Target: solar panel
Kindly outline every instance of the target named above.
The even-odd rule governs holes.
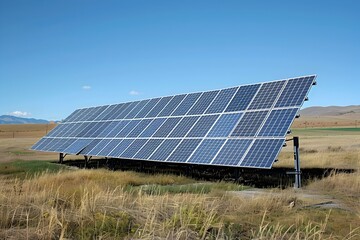
[[[221,116],[215,124],[210,131],[207,136],[210,137],[225,137],[229,136],[229,135],[234,128],[236,124],[242,115],[242,113],[237,113],[233,114],[225,114]]]
[[[201,141],[201,139],[183,139],[182,141],[177,147],[167,160],[173,162],[185,162],[197,146]]]
[[[197,121],[198,121],[199,117],[200,116],[192,116],[190,117],[186,117],[182,118],[180,122],[178,124],[172,131],[169,136],[170,137],[184,137]]]
[[[257,84],[253,85],[241,86],[238,90],[226,109],[226,112],[230,112],[241,111],[246,109],[258,90],[261,85],[260,84]]]
[[[148,159],[148,158],[155,150],[164,140],[162,139],[150,139],[136,154],[134,157],[134,158],[139,159]]]
[[[221,149],[219,153],[212,162],[212,164],[221,165],[233,166],[237,165],[242,158],[244,156],[252,141],[251,139],[228,139],[224,145]]]
[[[248,112],[244,114],[244,115],[233,131],[231,135],[232,136],[241,136],[248,137],[255,136],[256,133],[267,116],[268,112],[269,111],[259,111],[255,112]]]
[[[151,159],[156,160],[165,161],[168,157],[173,151],[181,141],[181,139],[165,139],[162,143],[153,153],[148,159]]]
[[[155,161],[256,168],[271,168],[283,145],[286,134],[313,84],[316,76],[312,75],[301,77],[239,86],[218,90],[177,95],[124,103],[77,109],[72,113],[61,123],[33,146],[33,150],[85,155]]]
[[[188,162],[197,163],[210,163],[211,161],[222,146],[223,144],[226,140],[224,139],[204,139],[200,145],[189,159]]]

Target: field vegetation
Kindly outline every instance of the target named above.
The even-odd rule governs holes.
[[[32,152],[27,149],[38,140],[38,130],[32,136],[31,131],[19,137],[0,137],[0,239],[7,239],[360,239],[360,181],[359,164],[360,134],[358,130],[312,129],[294,129],[293,134],[300,136],[302,167],[341,168],[350,168],[358,170],[351,174],[332,174],[326,178],[313,180],[301,190],[287,189],[272,189],[260,190],[261,194],[251,195],[241,194],[246,192],[259,191],[235,183],[198,181],[187,177],[164,174],[154,175],[129,171],[111,171],[103,169],[77,169],[49,162],[57,158],[56,154]],[[275,166],[293,166],[291,142],[289,146],[284,148]]]

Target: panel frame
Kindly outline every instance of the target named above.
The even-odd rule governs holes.
[[[297,109],[297,114],[303,104],[305,99],[303,99],[300,106],[296,105],[292,106],[276,107],[279,100],[290,81],[303,78],[312,78],[312,83],[309,87],[305,86],[303,91],[306,91],[305,97],[308,96],[312,86],[316,80],[317,75],[307,75],[298,77],[258,83],[243,85],[208,91],[197,92],[167,96],[122,103],[91,107],[77,109],[68,116],[63,123],[56,127],[46,136],[35,143],[33,150],[42,151],[42,149],[62,149],[58,145],[69,140],[74,140],[73,144],[78,139],[90,140],[95,139],[100,141],[94,147],[101,143],[103,139],[108,139],[107,145],[113,140],[119,140],[132,139],[132,143],[128,147],[138,139],[144,142],[142,146],[138,148],[130,159],[137,159],[135,157],[147,143],[153,139],[161,139],[161,143],[153,151],[147,159],[138,159],[143,160],[161,162],[167,162],[169,158],[184,141],[188,139],[199,139],[199,142],[193,151],[183,163],[187,163],[206,139],[226,139],[209,164],[203,165],[211,165],[221,150],[229,139],[238,138],[248,138],[245,136],[231,136],[239,123],[244,117],[248,113],[266,110],[267,112],[263,121],[257,129],[255,135],[250,137],[252,141],[246,152],[240,160],[238,166],[242,163],[255,142],[259,139],[286,139],[282,136],[259,136],[273,111],[285,109]],[[254,101],[265,84],[284,81],[280,90],[276,91],[277,95],[271,106],[264,108],[251,108]],[[207,136],[225,114],[242,114],[228,136],[215,137]],[[233,111],[227,111],[227,110],[241,87],[259,85],[255,93],[244,109]],[[204,136],[188,136],[191,131],[202,118],[202,116],[218,115],[216,120],[212,124]],[[150,159],[157,150],[167,139],[179,139],[177,144],[165,160]],[[209,109],[223,90],[231,89],[235,88],[234,92],[221,112],[213,112],[207,113]],[[128,121],[121,131],[129,125],[135,124],[126,135],[119,137],[119,133],[112,137],[108,136],[111,132],[110,130],[104,138],[103,134],[112,123],[124,121]],[[185,117],[198,117],[184,136],[171,136],[171,134]],[[181,118],[165,136],[154,136],[159,129],[166,123],[166,120],[172,118]],[[191,112],[197,105],[204,95],[211,92],[217,92],[211,98],[208,105],[204,110]],[[182,111],[182,114],[174,114],[187,98],[187,97],[193,94],[197,94],[196,100],[191,103],[186,112]],[[152,123],[158,119],[164,119],[161,123],[153,132],[151,136],[141,136]],[[151,120],[137,136],[131,134],[143,120]],[[168,99],[154,116],[148,117],[149,113],[156,108],[162,99]],[[158,99],[146,114],[140,114],[144,117],[137,117],[154,99]],[[43,139],[49,139],[46,145],[35,145]],[[106,126],[104,128],[96,133],[98,127]],[[102,152],[107,146],[106,144],[98,153]],[[291,122],[290,126],[294,123],[295,117]],[[108,111],[109,109],[116,110],[115,112]],[[56,130],[61,125],[63,129]],[[178,96],[180,101],[175,101]],[[172,100],[174,100],[174,106],[172,106]],[[54,146],[49,148],[53,142]],[[278,157],[281,147],[277,153]],[[89,127],[81,128],[88,125],[89,123]],[[108,122],[109,125],[103,124]],[[166,113],[161,113],[166,110]],[[171,107],[167,108],[169,104]]]

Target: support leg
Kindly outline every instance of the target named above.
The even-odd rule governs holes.
[[[62,164],[64,160],[64,155],[65,154],[61,153],[59,155],[59,163]]]
[[[295,183],[294,187],[297,188],[301,188],[301,171],[300,166],[299,149],[299,137],[293,137],[294,149],[294,156],[295,174]]]
[[[87,168],[89,159],[88,160],[88,156],[84,156],[85,161],[84,168]]]

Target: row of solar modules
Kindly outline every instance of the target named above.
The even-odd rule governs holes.
[[[78,109],[63,121],[66,122],[97,121],[120,119],[136,119],[160,117],[174,116],[193,115],[209,114],[227,112],[235,112],[247,110],[266,109],[273,107],[278,108],[294,106],[300,106],[310,86],[313,82],[315,76],[278,81],[259,84],[248,85],[220,90],[178,95],[132,102],[88,108]]]
[[[207,164],[227,166],[252,167],[271,168],[273,162],[280,150],[284,142],[284,139],[196,139],[189,138],[185,139],[88,139],[69,139],[43,138],[38,144],[38,148],[45,151],[60,152],[64,152],[72,154],[80,154],[85,155],[135,159],[184,163],[201,164]]]
[[[260,136],[264,137],[271,136],[281,137],[285,135],[299,108],[289,108],[287,109],[275,109],[271,111],[259,111],[242,113],[220,114],[193,116],[162,118],[124,120],[100,122],[89,122],[61,124],[46,136],[49,137],[63,137],[102,138],[147,138],[152,137],[161,138],[168,137],[172,138],[195,137],[247,137]]]

